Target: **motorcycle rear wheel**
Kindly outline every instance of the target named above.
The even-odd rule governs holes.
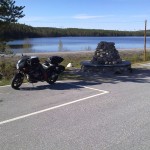
[[[21,73],[17,73],[13,78],[11,83],[11,87],[14,89],[20,89],[18,88],[22,85],[24,77],[23,76]]]
[[[48,77],[47,82],[47,83],[52,84],[53,84],[57,81],[58,77],[59,76],[55,74],[50,77]]]

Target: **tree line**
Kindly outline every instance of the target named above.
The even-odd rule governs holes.
[[[21,39],[28,38],[45,37],[55,37],[80,36],[142,36],[144,35],[144,31],[125,31],[111,30],[93,29],[88,29],[70,28],[61,28],[43,27],[34,27],[23,24],[15,23],[10,23],[8,28],[3,28],[5,29],[0,30],[0,38],[9,39]],[[150,30],[147,31],[147,36],[150,36]]]

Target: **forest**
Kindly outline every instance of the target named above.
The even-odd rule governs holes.
[[[144,31],[143,30],[137,31],[126,31],[112,30],[94,29],[88,29],[70,28],[62,28],[44,27],[34,27],[23,24],[15,23],[10,23],[8,27],[6,28],[2,28],[0,31],[0,38],[3,38],[8,40],[19,39],[29,38],[44,37],[59,37],[76,36],[142,36],[144,35]],[[147,30],[147,36],[150,36],[150,30]]]

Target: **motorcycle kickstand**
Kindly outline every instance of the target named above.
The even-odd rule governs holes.
[[[32,86],[31,89],[35,88],[34,84],[32,83],[31,82]]]
[[[32,82],[32,86],[34,89],[34,84]]]

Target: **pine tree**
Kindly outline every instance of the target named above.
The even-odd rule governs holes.
[[[23,13],[22,9],[26,6],[15,6],[15,1],[13,0],[1,0],[0,3],[0,21],[3,22],[9,23],[13,22],[17,22],[17,20],[25,16],[25,15],[21,13]]]
[[[14,23],[18,21],[18,19],[19,19],[25,16],[23,13],[23,11],[22,11],[25,6],[17,6],[15,5],[15,1],[13,0],[0,0],[0,27],[1,33],[3,30],[7,30],[9,26],[10,23]],[[5,49],[6,41],[8,41],[8,39],[4,39],[4,38],[0,36],[1,37],[0,40],[0,52],[5,52]]]

